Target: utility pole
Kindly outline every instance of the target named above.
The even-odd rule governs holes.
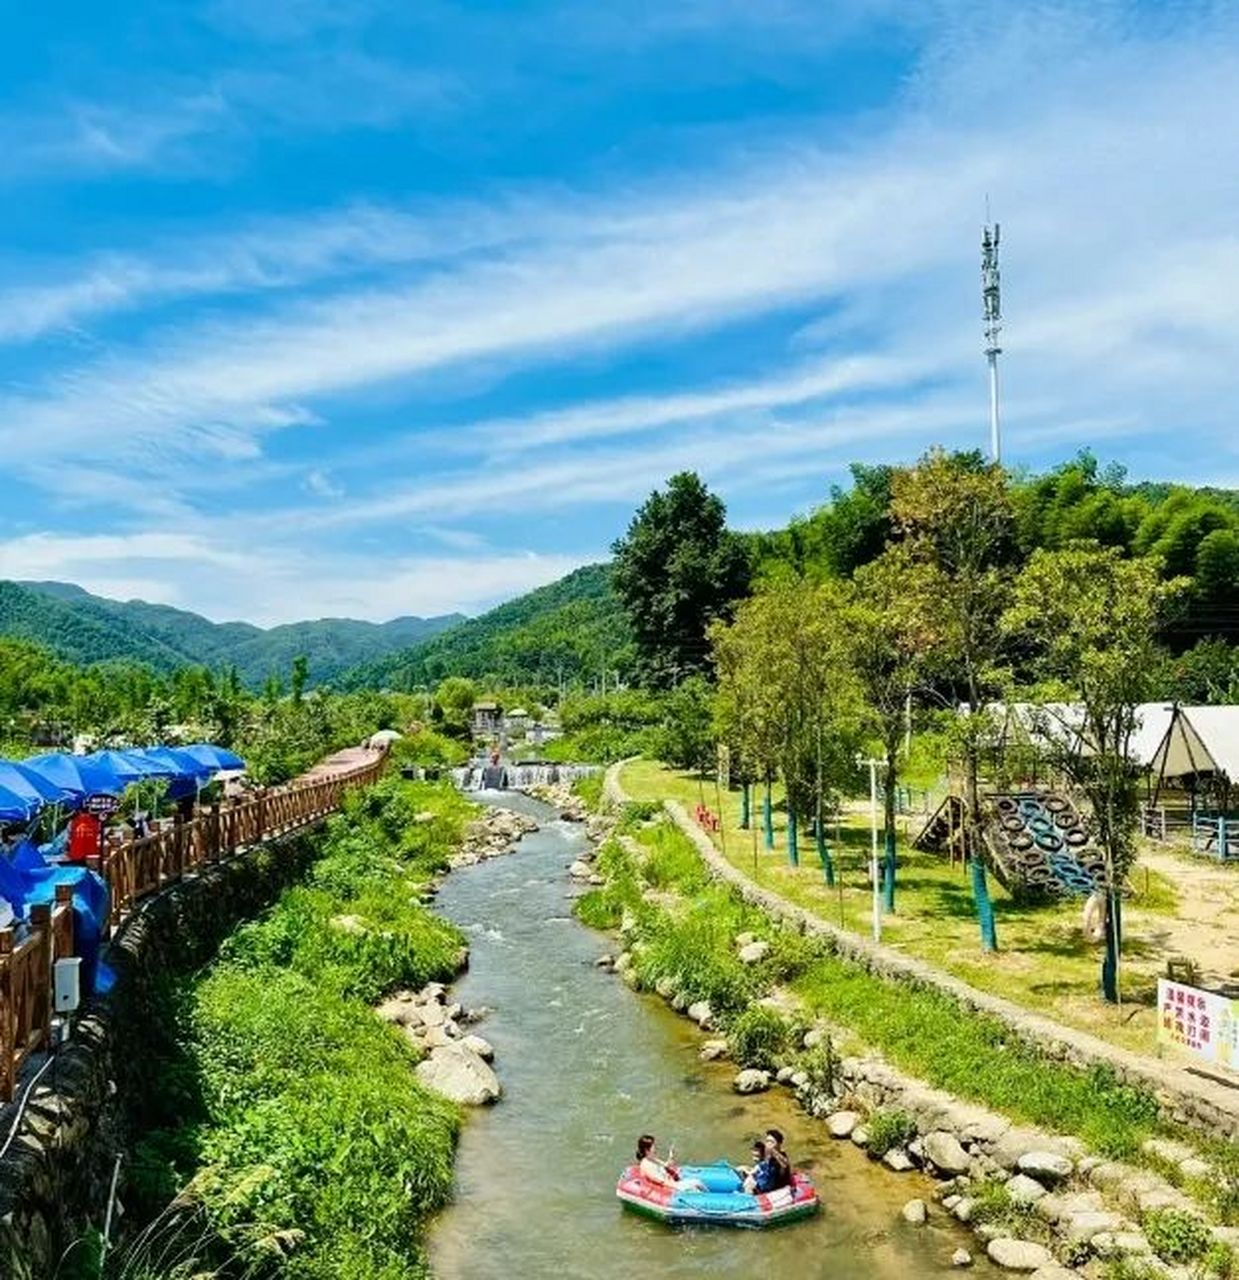
[[[1001,464],[1001,443],[999,409],[998,359],[1002,350],[999,344],[999,336],[1002,326],[1000,286],[999,253],[1000,226],[996,222],[992,226],[987,222],[983,230],[981,246],[982,256],[982,290],[985,350],[990,376],[990,417],[991,459],[996,464]]]

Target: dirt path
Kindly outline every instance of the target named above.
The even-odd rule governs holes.
[[[1148,866],[1174,884],[1178,900],[1175,916],[1146,917],[1141,930],[1147,941],[1168,955],[1181,955],[1197,963],[1203,983],[1214,988],[1239,981],[1239,868],[1225,866],[1202,857],[1145,844],[1136,867]]]

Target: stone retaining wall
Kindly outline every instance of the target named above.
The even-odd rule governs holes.
[[[126,1152],[129,1136],[155,1084],[146,1066],[149,1045],[166,1031],[155,1018],[154,985],[169,974],[188,972],[208,961],[237,922],[253,916],[269,905],[283,888],[303,875],[315,853],[315,841],[304,831],[208,867],[147,900],[114,939],[105,958],[118,977],[112,993],[90,1003],[77,1020],[71,1041],[64,1045],[33,1088],[12,1145],[0,1163],[0,1275],[8,1280],[51,1280],[63,1254],[93,1228],[101,1228],[117,1155]],[[10,1134],[17,1107],[0,1111],[0,1145]],[[125,1168],[122,1160],[118,1198],[125,1200]]]
[[[725,859],[712,842],[676,801],[667,799],[663,804],[674,822],[693,842],[713,876],[730,884],[747,901],[801,931],[827,940],[838,955],[885,979],[940,991],[967,1009],[999,1019],[1016,1035],[1049,1057],[1083,1068],[1098,1064],[1109,1066],[1121,1080],[1152,1090],[1166,1118],[1216,1136],[1239,1138],[1239,1090],[1133,1053],[1029,1011],[1005,999],[985,993],[921,961],[841,929],[755,883]],[[603,794],[614,804],[628,801],[619,776],[625,760],[608,769]]]

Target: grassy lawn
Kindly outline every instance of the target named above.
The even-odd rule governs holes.
[[[1173,884],[1161,874],[1136,870],[1136,896],[1125,905],[1124,1006],[1116,1010],[1098,997],[1100,950],[1084,942],[1079,929],[1080,901],[1032,906],[1015,902],[991,876],[990,885],[997,921],[999,953],[983,953],[969,883],[962,866],[909,849],[907,836],[917,834],[921,818],[901,819],[896,912],[882,916],[882,940],[888,945],[924,959],[980,988],[1135,1051],[1155,1053],[1156,1023],[1154,1005],[1156,978],[1164,969],[1165,954],[1160,940],[1177,906]],[[760,805],[754,799],[754,830],[740,829],[741,797],[738,791],[722,794],[723,827],[712,837],[728,858],[758,883],[850,930],[867,935],[871,929],[872,896],[867,877],[870,839],[868,811],[847,813],[830,833],[836,872],[836,887],[827,888],[812,840],[801,837],[799,868],[788,865],[785,818],[776,789],[775,850],[766,851],[760,829]],[[691,811],[700,800],[718,812],[720,797],[714,782],[642,759],[624,768],[622,783],[633,799],[677,799]]]

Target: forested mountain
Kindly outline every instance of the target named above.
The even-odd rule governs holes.
[[[344,680],[348,686],[405,689],[434,684],[450,674],[500,683],[557,685],[560,681],[594,683],[605,669],[610,680],[617,673],[627,675],[632,665],[632,642],[627,621],[612,590],[609,564],[593,564],[577,570],[558,581],[513,599],[476,618],[468,620],[408,650],[361,667]]]
[[[0,581],[0,634],[36,641],[61,657],[80,664],[116,659],[145,663],[165,673],[187,665],[235,666],[243,683],[257,689],[269,675],[286,676],[295,656],[308,657],[310,683],[331,682],[344,671],[421,641],[463,620],[458,614],[430,618],[402,617],[380,624],[344,619],[326,619],[288,624],[265,629],[243,622],[217,623],[186,610],[135,600],[123,602],[96,596],[71,583]]]

